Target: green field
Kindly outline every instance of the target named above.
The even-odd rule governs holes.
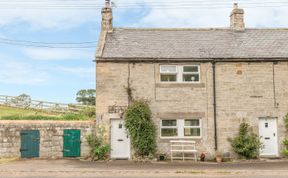
[[[94,118],[95,117],[90,117],[85,115],[85,113],[75,114],[55,114],[42,111],[33,110],[29,109],[22,109],[4,106],[1,106],[0,104],[0,120],[93,120]]]

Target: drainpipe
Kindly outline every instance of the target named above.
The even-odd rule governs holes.
[[[215,148],[213,148],[217,151],[218,150],[218,146],[217,131],[217,114],[216,105],[217,107],[216,102],[216,77],[215,66],[216,62],[214,62],[216,61],[212,62],[213,76],[213,102],[214,118],[214,132]]]

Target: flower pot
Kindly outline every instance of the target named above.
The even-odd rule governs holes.
[[[222,162],[222,156],[216,156],[216,160],[218,163]]]

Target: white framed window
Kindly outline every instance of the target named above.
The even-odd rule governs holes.
[[[162,120],[161,123],[161,136],[166,137],[176,137],[178,135],[177,120],[175,119],[173,120]]]
[[[200,81],[200,66],[198,65],[160,65],[160,82],[167,83],[199,83]]]
[[[193,118],[189,119],[176,119],[164,120],[164,119],[160,121],[160,137],[163,138],[201,138],[202,136],[202,130],[201,119],[199,118]]]
[[[161,65],[160,68],[160,81],[163,82],[177,82],[177,66],[175,65]]]
[[[183,66],[182,75],[182,81],[185,82],[199,82],[200,80],[200,76],[199,65],[186,65],[188,66]]]
[[[200,137],[201,135],[201,124],[200,119],[185,119],[184,122],[184,136],[187,137]]]

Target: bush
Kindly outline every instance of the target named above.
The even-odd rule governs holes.
[[[111,150],[111,149],[110,145],[105,143],[104,141],[103,134],[105,131],[104,129],[100,128],[98,128],[98,132],[97,136],[93,135],[91,135],[87,136],[86,141],[87,139],[88,144],[90,147],[91,148],[90,155],[93,161],[98,160],[104,160],[108,158],[108,155]]]
[[[240,125],[239,134],[238,136],[232,139],[231,138],[227,139],[231,142],[231,145],[233,149],[233,151],[247,159],[257,158],[259,154],[259,149],[260,149],[262,144],[261,143],[257,135],[249,130],[249,124],[245,123],[241,123]]]
[[[86,116],[91,118],[96,116],[96,112],[95,107],[86,107],[81,111],[81,115],[82,114]]]
[[[288,130],[288,112],[284,118],[284,122],[287,130]]]
[[[156,130],[155,126],[151,118],[151,112],[148,104],[147,101],[141,100],[137,100],[139,101],[133,101],[132,103],[127,109],[124,115],[125,121],[125,126],[129,135],[130,135],[132,147],[134,148],[135,154],[135,155],[143,157],[144,156],[148,156],[155,153],[156,149],[156,140],[155,142]]]

